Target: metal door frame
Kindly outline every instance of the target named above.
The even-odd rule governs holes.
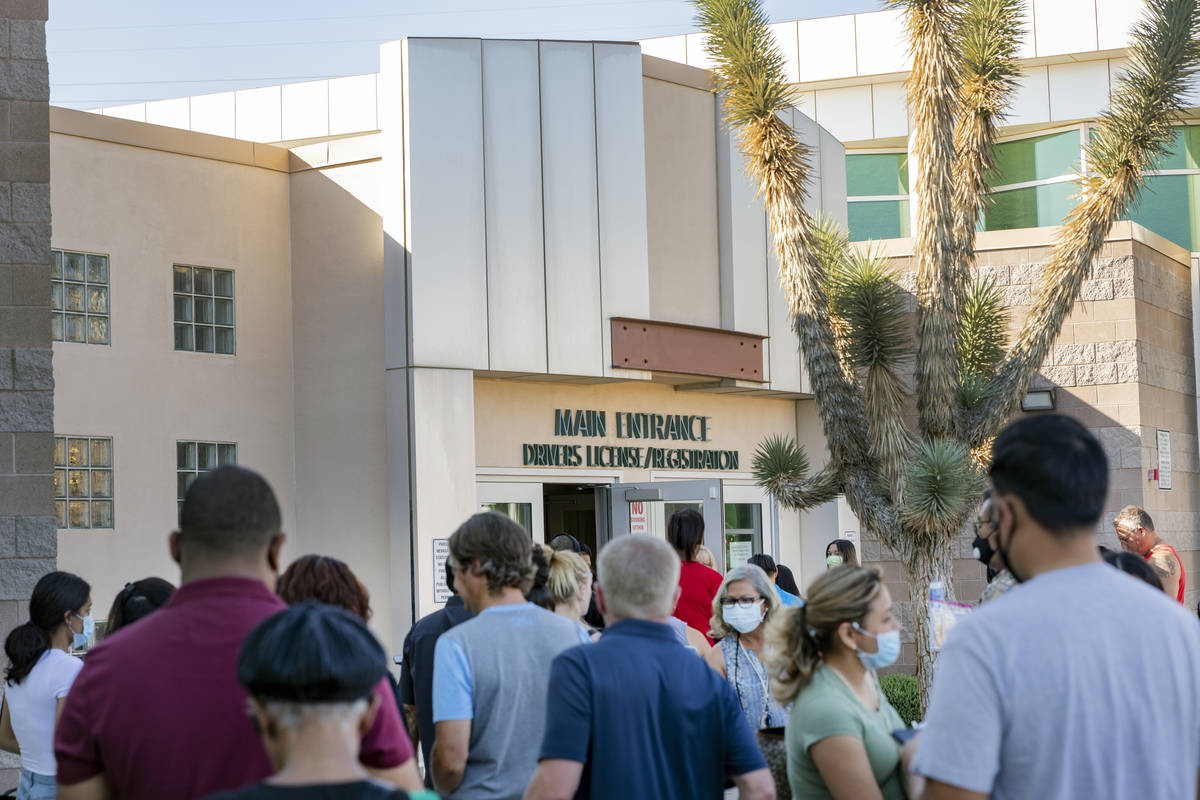
[[[704,544],[712,551],[717,562],[717,570],[724,573],[724,514],[722,481],[718,479],[649,482],[641,483],[614,483],[609,487],[597,490],[597,539],[601,538],[601,530],[609,532],[605,542],[620,536],[630,534],[629,503],[633,501],[664,502],[700,502],[705,523]],[[608,502],[603,506],[609,510],[607,524],[602,529],[599,513],[601,492],[608,495]]]

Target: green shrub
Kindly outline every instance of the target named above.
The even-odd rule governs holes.
[[[914,722],[920,720],[919,684],[915,675],[893,674],[880,677],[880,684],[884,694],[906,724],[910,725]]]

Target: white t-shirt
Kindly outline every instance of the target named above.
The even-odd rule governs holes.
[[[82,660],[55,647],[44,652],[30,673],[18,685],[5,685],[4,691],[15,735],[20,746],[23,769],[42,775],[56,776],[56,764],[53,743],[57,701],[67,695],[71,685],[83,666]]]
[[[1016,586],[954,627],[938,660],[926,721],[913,771],[1000,800],[1039,798],[1087,798],[1091,800],[1174,800],[1195,797],[1200,754],[1200,628],[1195,617],[1173,598],[1106,564],[1100,563],[1047,572]]]

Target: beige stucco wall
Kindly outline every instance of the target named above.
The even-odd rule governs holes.
[[[290,176],[292,269],[294,301],[296,524],[288,557],[314,552],[345,560],[372,593],[373,627],[390,652],[399,652],[400,641],[393,641],[391,576],[389,566],[388,507],[382,221],[377,209],[381,164],[377,161],[297,172]]]
[[[166,538],[176,523],[175,441],[188,439],[237,442],[239,463],[260,470],[273,485],[282,507],[285,531],[296,530],[293,463],[292,312],[288,175],[278,171],[57,134],[51,136],[53,247],[109,254],[111,283],[111,346],[54,343],[56,433],[114,437],[114,529],[59,532],[59,568],[79,573],[92,583],[98,619],[105,616],[116,592],[128,581],[156,574],[177,583],[179,570],[168,558]],[[175,352],[173,348],[172,263],[235,269],[236,356]],[[297,552],[289,545],[285,559]]]
[[[646,161],[646,191],[651,318],[720,328],[721,321],[718,249],[715,96],[712,92],[652,78],[643,78]]]

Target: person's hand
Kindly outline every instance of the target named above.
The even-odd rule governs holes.
[[[919,745],[920,733],[901,746],[900,752],[900,758],[903,771],[903,777],[907,793],[910,800],[918,800],[923,795],[925,787],[925,781],[924,777],[911,772],[911,766]]]
[[[910,772],[912,763],[917,751],[921,736],[922,735],[918,734],[912,738],[901,746],[900,751],[900,759],[905,772]]]

